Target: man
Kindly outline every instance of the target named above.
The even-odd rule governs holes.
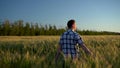
[[[59,44],[58,51],[55,59],[56,61],[59,55],[61,51],[62,53],[63,51],[63,54],[66,60],[68,57],[68,55],[71,55],[72,60],[75,60],[77,57],[77,51],[75,47],[76,44],[80,44],[78,45],[81,46],[84,51],[88,54],[91,54],[90,50],[86,47],[82,40],[80,36],[76,31],[75,33],[76,28],[76,24],[75,20],[69,20],[67,24],[68,30],[62,34],[60,39]]]

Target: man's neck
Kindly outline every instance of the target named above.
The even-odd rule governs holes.
[[[76,31],[75,30],[71,28],[71,29],[68,30]]]
[[[74,31],[76,30],[72,29],[70,30]]]

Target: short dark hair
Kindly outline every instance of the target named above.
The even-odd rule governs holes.
[[[72,26],[75,22],[76,21],[72,19],[68,21],[67,26],[68,28],[72,28]]]

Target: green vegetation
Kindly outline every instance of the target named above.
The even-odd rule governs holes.
[[[31,36],[46,35],[60,35],[65,31],[66,31],[67,28],[58,28],[54,25],[44,25],[44,26],[40,24],[36,23],[32,24],[34,23],[24,22],[22,20],[14,21],[16,22],[11,22],[8,20],[7,20],[3,22],[0,22],[0,36]],[[79,29],[76,31],[82,35],[120,35],[120,33],[111,32],[103,31],[99,32],[97,31],[83,30],[79,30]]]
[[[83,39],[87,47],[93,52],[94,56],[87,56],[81,48],[80,49],[79,48],[80,52],[81,57],[78,60],[76,64],[72,63],[69,61],[68,61],[64,63],[63,56],[61,55],[56,64],[54,61],[55,56],[57,49],[58,43],[58,39],[56,40],[47,40],[46,38],[46,41],[41,40],[37,39],[38,40],[33,40],[29,38],[30,40],[28,41],[23,39],[18,41],[1,41],[0,39],[0,67],[3,68],[64,68],[62,67],[69,68],[119,68],[120,66],[120,47],[120,36],[84,36]]]

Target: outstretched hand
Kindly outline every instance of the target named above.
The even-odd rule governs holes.
[[[94,52],[89,51],[89,53],[87,53],[88,55],[95,59],[96,56],[92,53]]]

